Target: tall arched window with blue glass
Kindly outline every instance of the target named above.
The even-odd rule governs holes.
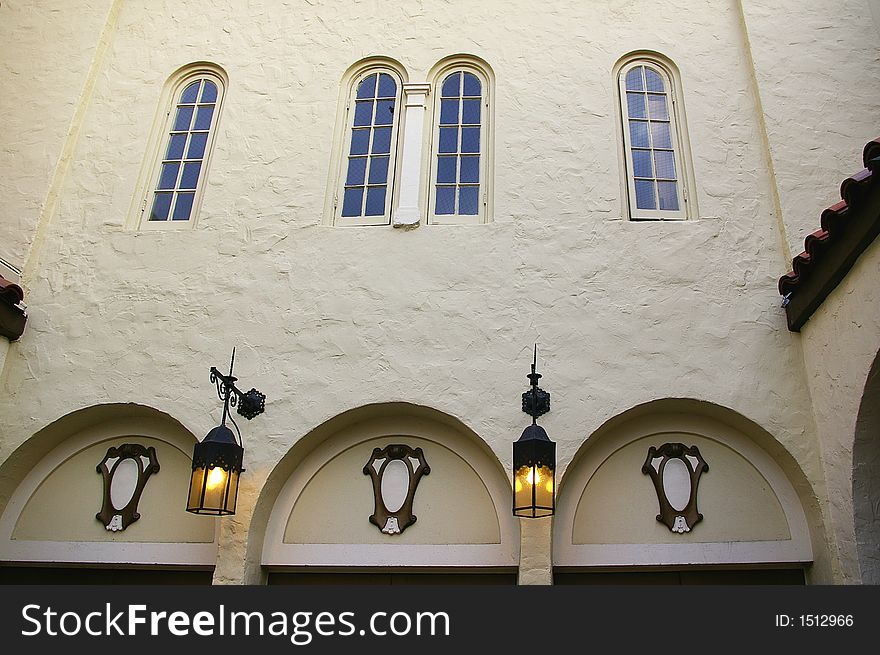
[[[345,169],[343,173],[342,197],[336,200],[338,224],[361,225],[377,225],[390,223],[397,150],[397,131],[399,115],[400,83],[390,71],[372,69],[359,76],[353,85],[353,92],[347,107],[350,128],[347,135]]]
[[[155,180],[151,194],[144,207],[148,212],[148,224],[168,224],[191,222],[196,216],[205,182],[207,163],[211,152],[224,90],[223,82],[215,75],[204,73],[186,75],[176,87],[172,99],[173,104],[168,112]]]
[[[619,81],[626,163],[629,212],[631,219],[683,219],[687,217],[686,207],[687,197],[679,137],[677,109],[672,76],[655,62],[636,60],[621,68]]]
[[[439,93],[435,92],[434,125],[431,185],[432,192],[429,201],[430,222],[476,222],[484,219],[486,204],[485,182],[487,169],[485,153],[486,81],[473,70],[459,69],[444,74],[439,80]]]

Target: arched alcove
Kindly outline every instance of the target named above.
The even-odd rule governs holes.
[[[510,486],[499,460],[476,434],[455,418],[429,408],[402,403],[386,403],[355,409],[324,423],[300,440],[270,474],[255,508],[249,539],[249,561],[259,560],[261,578],[270,573],[270,583],[306,571],[340,575],[350,571],[393,572],[506,573],[511,582],[519,560],[519,527],[509,512]],[[419,477],[412,496],[412,513],[418,519],[398,532],[383,532],[385,521],[370,522],[376,505],[370,465],[378,474],[391,446],[404,446],[413,471],[418,465],[417,451],[430,470]],[[386,491],[386,481],[376,485],[380,495]],[[383,453],[374,465],[375,452]]]
[[[587,440],[561,478],[553,538],[555,572],[600,572],[606,573],[684,569],[768,569],[784,571],[802,569],[813,561],[813,542],[821,543],[821,525],[815,499],[794,461],[770,435],[737,413],[713,404],[684,399],[669,399],[641,405],[607,422]],[[693,488],[700,519],[672,524],[659,521],[663,494],[682,515],[689,489]],[[709,467],[692,477],[667,475],[661,465],[664,444],[679,444],[697,450],[666,461],[680,464],[681,472],[696,471],[699,457]],[[659,473],[661,481],[655,488],[651,468]],[[799,572],[792,579],[804,579]]]
[[[868,375],[857,418],[853,451],[853,512],[857,555],[863,584],[880,584],[880,353],[878,353]]]
[[[31,578],[28,567],[36,581],[41,567],[67,570],[59,579],[78,582],[102,579],[94,574],[100,569],[164,569],[206,573],[198,577],[136,576],[130,580],[138,583],[154,581],[209,582],[217,552],[216,520],[186,513],[185,508],[194,436],[175,419],[157,410],[136,404],[114,404],[86,408],[67,415],[46,426],[18,448],[0,468],[0,561],[6,572],[25,582]]]

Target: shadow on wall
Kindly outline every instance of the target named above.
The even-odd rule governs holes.
[[[866,381],[856,425],[853,449],[853,513],[857,552],[862,584],[880,585],[880,352],[878,352]]]

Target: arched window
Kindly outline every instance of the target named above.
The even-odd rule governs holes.
[[[688,217],[687,205],[688,199],[678,108],[673,76],[659,62],[646,59],[637,59],[629,62],[619,70],[619,88],[625,150],[629,212],[630,219],[683,219]]]
[[[354,77],[346,111],[348,132],[344,147],[345,156],[341,173],[340,192],[336,199],[336,219],[338,224],[355,225],[373,225],[388,224],[390,220],[397,150],[397,131],[400,113],[401,82],[391,70],[371,68]]]
[[[480,222],[487,220],[489,199],[488,178],[490,148],[489,119],[489,76],[473,66],[453,66],[443,68],[436,77],[434,84],[434,104],[429,193],[429,223],[457,223]]]
[[[195,217],[201,197],[224,92],[224,83],[216,73],[201,70],[187,72],[175,86],[160,144],[158,163],[144,207],[144,225],[154,227],[191,222]]]

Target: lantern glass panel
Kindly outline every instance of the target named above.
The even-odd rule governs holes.
[[[538,517],[552,515],[554,506],[554,489],[555,483],[554,470],[547,466],[532,465],[520,467],[514,474],[514,512],[515,516]]]
[[[240,472],[234,469],[228,471],[220,467],[200,468],[193,469],[191,481],[189,501],[187,510],[194,513],[219,515],[234,514],[236,505],[236,500],[239,476]]]
[[[193,468],[191,479],[188,502],[187,503],[187,511],[192,511],[196,510],[200,507],[202,490],[204,483],[205,473],[206,469],[203,467]]]

